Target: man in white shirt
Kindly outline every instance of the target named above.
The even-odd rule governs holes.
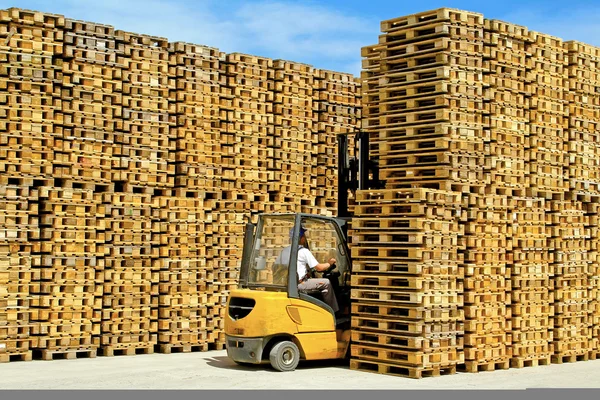
[[[326,271],[336,262],[335,258],[331,258],[328,263],[319,263],[310,251],[306,246],[306,230],[301,227],[300,234],[297,261],[298,291],[306,293],[313,291],[319,290],[323,296],[323,300],[332,308],[334,312],[338,312],[339,308],[335,294],[332,288],[329,279],[323,278],[311,278],[310,268],[320,272]],[[282,250],[282,252],[277,258],[276,263],[285,265],[289,264],[291,245]],[[293,231],[290,231],[291,238]]]

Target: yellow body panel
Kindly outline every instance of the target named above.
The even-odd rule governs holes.
[[[245,317],[238,320],[234,320],[228,315],[226,315],[225,326],[225,333],[228,335],[248,337],[264,337],[279,333],[286,333],[294,336],[297,332],[296,325],[287,312],[287,308],[290,304],[290,300],[285,292],[273,292],[243,289],[239,289],[231,292],[230,297],[238,297],[254,299],[256,303],[253,310]]]
[[[310,360],[339,358],[344,357],[348,342],[338,343],[342,336],[335,329],[334,316],[326,310],[310,302],[299,299],[289,298],[285,292],[273,292],[243,289],[233,290],[230,296],[255,299],[255,305],[252,311],[245,317],[235,321],[227,314],[225,321],[225,333],[231,336],[251,338],[263,338],[283,334],[293,336],[304,358]]]
[[[326,331],[335,332],[334,317],[330,312],[316,305],[304,300],[291,298],[293,299],[289,299],[291,309],[297,309],[301,320],[298,324],[297,327],[299,333],[320,332]]]
[[[302,349],[302,352],[306,360],[333,359],[339,357],[338,352],[338,344],[336,340],[336,335],[335,330],[331,332],[313,333],[303,333],[296,335]]]

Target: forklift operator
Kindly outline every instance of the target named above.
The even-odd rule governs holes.
[[[331,286],[331,282],[326,278],[311,278],[311,269],[321,272],[325,271],[331,268],[336,262],[335,258],[331,258],[328,263],[319,263],[308,248],[306,246],[307,241],[305,228],[300,227],[300,234],[297,261],[298,289],[300,292],[307,293],[316,291],[320,291],[325,302],[333,309],[334,313],[338,312],[339,308],[335,294]],[[278,257],[276,263],[287,265],[289,261],[291,246],[282,249],[282,253]],[[292,236],[293,231],[290,231],[290,239]]]

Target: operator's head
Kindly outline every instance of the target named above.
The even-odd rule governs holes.
[[[301,226],[300,228],[299,235],[299,242],[301,243],[306,234],[306,229]],[[294,229],[295,228],[291,228],[289,232],[290,240],[292,240],[293,239]]]

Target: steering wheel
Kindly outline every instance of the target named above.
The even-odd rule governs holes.
[[[336,263],[330,263],[329,269],[328,267],[324,272],[327,273],[331,273],[336,267]]]

